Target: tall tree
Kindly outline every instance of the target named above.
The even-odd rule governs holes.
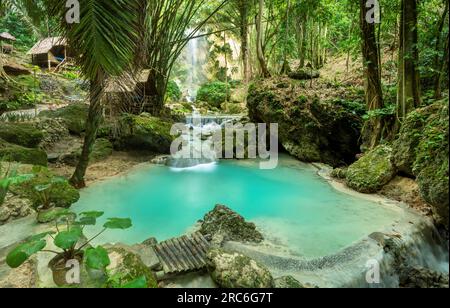
[[[405,118],[407,114],[420,104],[420,80],[418,66],[419,54],[417,46],[418,46],[417,8],[417,0],[402,0],[401,4],[400,23],[400,28],[399,32],[400,38],[399,48],[398,79],[397,112],[397,117],[399,121]],[[398,122],[397,124],[397,130],[399,127]]]
[[[256,24],[257,40],[256,38],[257,46],[257,57],[259,62],[261,73],[261,75],[265,78],[267,78],[271,76],[271,75],[268,69],[267,64],[264,53],[263,44],[263,27],[262,23],[264,11],[264,0],[259,0],[258,5],[258,13],[256,19]]]
[[[81,68],[83,76],[90,81],[89,110],[86,125],[86,129],[83,147],[76,169],[70,181],[75,187],[85,187],[84,177],[89,163],[89,158],[95,142],[98,129],[101,120],[103,107],[102,102],[106,77],[121,76],[125,70],[129,69],[137,49],[138,26],[138,14],[139,0],[80,0],[80,23],[69,24],[66,20],[67,9],[64,1],[54,0],[48,0],[48,8],[59,18],[61,34],[67,39],[70,46],[76,46],[77,54],[76,60]]]
[[[366,0],[360,0],[360,24],[362,39],[362,50],[364,66],[365,86],[365,99],[368,111],[376,110],[383,108],[383,98],[381,82],[381,73],[379,48],[378,47],[379,43],[376,36],[375,23],[367,21],[367,17],[369,10],[366,5]],[[366,123],[365,130],[363,134],[365,145],[369,148],[375,147],[380,141],[382,137],[383,124],[381,118],[374,118]]]
[[[441,87],[442,81],[442,77],[445,63],[448,56],[448,34],[446,42],[444,41],[443,57],[440,57],[441,51],[441,43],[442,39],[441,38],[447,17],[449,9],[449,1],[445,0],[445,7],[441,17],[438,22],[435,36],[436,36],[435,50],[434,67],[435,74],[434,79],[434,98],[438,99],[442,97]]]

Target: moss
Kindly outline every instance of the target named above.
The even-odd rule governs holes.
[[[156,288],[158,287],[156,279],[152,271],[148,268],[144,264],[139,256],[126,250],[122,248],[114,247],[108,250],[109,255],[114,254],[118,254],[120,257],[120,264],[116,264],[114,268],[109,267],[108,269],[111,276],[115,276],[115,280],[119,280],[120,285],[123,285],[132,281],[140,277],[145,276],[147,282],[148,288]]]
[[[65,212],[66,210],[62,208],[52,208],[52,209],[44,211],[40,211],[37,216],[37,222],[40,223],[47,223],[55,221],[56,218],[60,216],[60,214]]]
[[[395,168],[391,161],[392,157],[392,148],[386,145],[381,145],[366,154],[356,162],[349,167],[346,173],[347,185],[353,189],[363,193],[372,193],[376,192],[389,182],[395,176],[396,172]]]
[[[122,116],[121,123],[122,129],[119,137],[116,142],[116,146],[121,149],[129,149],[153,151],[159,153],[169,153],[171,144],[175,137],[170,134],[172,126],[174,123],[170,120],[153,117],[147,114],[142,114],[138,116],[130,115]]]
[[[290,288],[305,288],[300,282],[293,277],[291,276],[285,276],[275,279],[274,284],[275,282],[275,288],[285,288],[283,289]]]
[[[362,125],[362,118],[341,106],[330,102],[322,101],[307,93],[301,95],[296,91],[297,85],[292,80],[285,78],[275,78],[251,83],[247,99],[247,105],[252,122],[259,123],[278,123],[279,141],[290,154],[303,161],[312,162],[323,162],[336,167],[349,164],[353,162],[356,154],[360,152],[360,132]],[[291,87],[285,88],[276,87],[281,82],[289,82]]]
[[[449,142],[449,123],[448,104],[442,101],[428,108],[439,108],[436,112],[431,113],[426,122],[416,149],[416,159],[413,165],[413,172],[417,177],[418,182],[421,195],[425,200],[433,206],[433,211],[436,220],[446,226],[448,226],[449,207]]]
[[[0,138],[0,160],[9,161],[13,161],[28,164],[47,166],[47,154],[43,150],[39,149],[32,148],[28,148],[18,145],[12,144],[7,142]]]
[[[346,178],[348,169],[346,168],[337,168],[333,169],[330,175],[331,175],[331,177],[338,179],[344,179]]]
[[[31,200],[35,208],[41,206],[41,200],[35,189],[36,185],[45,185],[50,184],[55,175],[51,171],[44,167],[39,166],[35,166],[31,172],[35,175],[31,180],[21,184],[13,186],[12,190],[17,194]],[[53,183],[47,191],[48,197],[51,205],[56,206],[54,207],[68,208],[79,200],[80,196],[79,192],[66,181],[62,182]]]
[[[226,252],[220,249],[212,249],[207,253],[208,263],[208,269],[210,272],[212,278],[221,288],[272,288],[274,284],[273,278],[270,272],[262,265],[248,257],[240,254]]]
[[[32,148],[37,147],[45,136],[40,130],[36,129],[33,125],[25,123],[18,123],[0,122],[0,138],[11,143],[17,144],[25,147]]]
[[[65,107],[56,110],[52,110],[42,111],[39,115],[39,117],[58,118],[62,118],[65,122],[70,132],[70,133],[78,135],[85,131],[86,122],[88,111],[88,105],[84,104],[72,104]]]

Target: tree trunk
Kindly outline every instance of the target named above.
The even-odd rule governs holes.
[[[434,65],[435,74],[434,81],[434,98],[437,99],[442,98],[441,91],[442,75],[443,63],[445,63],[446,56],[444,54],[444,58],[440,59],[439,52],[440,54],[441,41],[441,37],[445,22],[449,7],[449,2],[445,0],[445,8],[441,18],[437,27],[436,36],[435,52]],[[444,49],[444,53],[448,54],[448,46]]]
[[[269,78],[271,75],[268,69],[263,49],[262,24],[262,17],[264,10],[264,0],[259,0],[259,9],[256,22],[257,38],[257,55],[260,66],[262,76],[265,78]]]
[[[248,0],[241,0],[240,5],[240,25],[241,47],[241,54],[243,66],[243,70],[244,80],[246,83],[250,80],[249,57],[248,29],[248,25],[249,7]]]
[[[418,67],[418,51],[417,44],[418,40],[417,21],[417,0],[402,0],[400,30],[400,44],[401,46],[399,54],[399,84],[398,89],[399,93],[398,97],[397,108],[398,120],[400,121],[405,118],[407,114],[420,104],[420,81]],[[397,125],[397,130],[399,129],[399,125]]]
[[[383,99],[380,75],[379,56],[377,38],[375,28],[375,24],[366,21],[366,15],[368,11],[365,0],[360,0],[360,23],[362,39],[362,49],[364,65],[365,85],[365,99],[367,107],[369,111],[383,108]],[[375,118],[367,121],[363,134],[363,139],[364,146],[370,149],[378,145],[382,138],[383,123],[381,118]]]
[[[96,79],[91,81],[90,92],[90,103],[88,115],[86,123],[86,129],[83,147],[76,169],[69,182],[76,188],[82,188],[86,186],[84,178],[88,166],[91,153],[96,139],[97,133],[102,117],[102,97],[104,86],[104,76],[103,72],[98,72]]]
[[[441,94],[442,88],[441,90],[443,76],[443,72],[448,65],[449,51],[449,34],[447,34],[447,36],[444,48],[444,56],[441,62],[440,61],[440,66],[438,69],[438,74],[435,81],[434,90],[434,99],[438,99],[442,98],[442,92]]]

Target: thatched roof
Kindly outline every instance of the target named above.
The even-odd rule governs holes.
[[[59,37],[50,37],[41,40],[32,47],[27,53],[27,55],[38,54],[44,54],[49,52],[53,47],[58,46],[67,46],[67,42],[65,38]]]
[[[1,34],[0,32],[0,39],[15,41],[16,41],[16,38],[10,34],[6,32],[2,32]]]
[[[138,72],[137,76],[133,76],[129,73],[127,73],[118,78],[108,80],[105,90],[106,93],[121,93],[134,92],[138,83],[144,83],[148,80],[151,70],[149,69],[145,69]]]

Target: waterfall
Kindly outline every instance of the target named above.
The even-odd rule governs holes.
[[[194,109],[192,115],[186,117],[186,123],[181,138],[183,138],[183,147],[173,156],[167,159],[166,164],[171,167],[178,169],[189,168],[201,165],[215,163],[217,160],[217,156],[214,147],[213,136],[217,131],[221,131],[225,124],[227,123],[239,121],[240,117],[234,116],[219,115],[215,116],[201,116],[199,112]]]
[[[205,38],[194,38],[189,40],[187,44],[183,53],[182,61],[187,73],[186,77],[185,82],[180,82],[184,92],[185,100],[190,103],[194,103],[196,99],[198,89],[200,88],[201,84],[205,82],[206,80],[205,76],[203,75],[204,65],[207,61],[207,56],[208,50]],[[190,35],[193,30],[189,29],[186,33],[186,35]]]

